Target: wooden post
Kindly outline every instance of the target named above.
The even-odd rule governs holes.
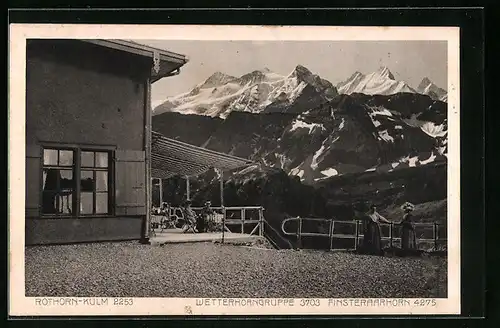
[[[159,205],[161,209],[163,202],[163,195],[162,184],[162,180],[161,178],[157,180],[159,180],[159,200],[160,204]]]
[[[223,171],[222,169],[218,169],[218,170],[220,174],[220,201],[223,215],[222,222],[222,243],[224,243],[225,231],[226,226],[225,225],[226,214],[226,210],[224,206],[224,199],[223,194],[224,182]]]
[[[392,221],[389,225],[389,230],[390,244],[391,249],[393,246],[393,225]]]
[[[244,228],[245,212],[245,208],[242,208],[241,211],[241,215],[240,213],[241,219],[241,234],[244,234]]]
[[[187,176],[185,177],[186,181],[186,198],[189,202],[190,198],[190,183],[189,176]]]
[[[332,218],[330,221],[329,233],[330,243],[330,250],[334,249],[333,248],[333,242],[334,226],[334,222]]]
[[[434,246],[434,250],[437,251],[438,249],[437,245],[438,233],[438,226],[436,222],[434,222],[433,227],[433,232]]]
[[[151,117],[152,113],[151,102],[151,78],[148,78],[145,83],[145,95],[144,118],[144,140],[145,162],[145,184],[146,212],[143,231],[140,243],[149,244],[151,221],[152,184],[151,179],[151,144],[152,140],[151,131]]]
[[[221,207],[225,206],[224,205],[224,181],[223,170],[221,169],[219,170],[220,174],[220,199]]]
[[[355,245],[354,249],[357,250],[358,246],[359,238],[359,224],[358,220],[355,220]]]
[[[226,214],[226,210],[222,205],[222,215],[223,213],[222,222],[222,244],[224,243],[225,231],[225,220]]]
[[[263,207],[260,207],[259,212],[259,226],[260,224],[259,231],[259,236],[263,236],[264,232],[264,222],[263,211]]]

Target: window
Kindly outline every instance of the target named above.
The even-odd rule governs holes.
[[[111,168],[110,164],[111,152],[109,151],[74,148],[44,148],[42,198],[42,214],[46,215],[69,216],[85,216],[106,215],[111,213],[110,209],[111,200],[109,188],[111,179]]]

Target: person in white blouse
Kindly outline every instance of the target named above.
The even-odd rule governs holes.
[[[365,225],[363,241],[363,248],[366,253],[376,255],[382,255],[381,236],[380,227],[379,222],[387,223],[391,222],[378,213],[375,205],[371,205],[369,210],[366,214],[365,219]]]

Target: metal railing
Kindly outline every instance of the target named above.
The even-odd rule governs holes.
[[[296,236],[299,249],[302,245],[302,237],[318,237],[329,238],[329,249],[350,249],[348,248],[334,248],[334,239],[354,239],[353,245],[352,249],[357,249],[360,240],[364,239],[364,235],[360,232],[363,222],[362,220],[342,221],[332,219],[312,218],[293,217],[283,220],[281,227],[282,233],[287,236]],[[439,229],[442,224],[435,223],[414,223],[412,224],[415,228],[420,227],[432,227],[432,238],[416,238],[417,246],[419,242],[428,242],[433,243],[434,250],[438,249],[439,243],[448,241],[446,240],[448,239],[439,237]],[[304,222],[328,223],[328,233],[320,232],[307,232],[303,231],[303,226]],[[395,227],[401,225],[398,223],[378,223],[383,227],[389,226],[389,236],[381,236],[381,240],[389,241],[390,247],[393,247],[395,241],[401,241],[401,237],[395,237],[394,230]],[[344,233],[335,233],[335,227],[342,224],[343,225],[354,225],[354,234]],[[286,231],[285,226],[288,222],[293,222],[294,220],[297,224],[297,228],[294,232]]]
[[[234,231],[228,228],[228,226],[235,225],[239,225],[241,234],[245,234],[245,227],[249,225],[255,225],[249,233],[251,235],[256,235],[263,236],[264,232],[264,224],[263,207],[259,206],[240,206],[222,207],[210,207],[212,218],[216,222],[222,226],[224,232],[236,233]],[[184,220],[184,216],[182,208],[178,207],[169,207],[167,211],[169,212],[162,215],[172,220]],[[205,207],[192,207],[192,210],[199,214]]]
[[[213,219],[222,225],[225,232],[236,233],[227,226],[238,225],[240,233],[245,233],[245,227],[251,224],[255,224],[249,235],[258,235],[265,238],[271,243],[273,247],[277,249],[284,248],[294,248],[291,242],[285,237],[264,218],[264,208],[261,206],[239,206],[223,207],[210,207],[213,213]],[[171,221],[184,220],[184,215],[181,207],[168,207],[168,212],[158,216],[159,217],[169,217]],[[193,210],[198,213],[204,209],[203,207],[192,207]],[[154,230],[152,234],[156,234]]]

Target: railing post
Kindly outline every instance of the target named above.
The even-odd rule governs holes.
[[[332,218],[330,221],[329,233],[330,245],[330,250],[334,249],[333,248],[333,242],[334,226],[334,221]]]
[[[357,250],[358,246],[359,236],[359,224],[358,220],[354,220],[355,222],[355,245],[354,249]]]
[[[394,247],[393,246],[393,225],[392,221],[389,225],[389,230],[390,244],[390,248]]]
[[[301,217],[297,217],[298,220],[297,225],[297,238],[298,248],[299,250],[302,246],[301,237],[302,223],[302,219]]]
[[[438,231],[438,226],[436,222],[434,222],[433,227],[433,232],[434,246],[434,250],[437,251],[437,247]]]
[[[264,220],[263,213],[263,209],[262,206],[259,210],[259,226],[260,224],[259,231],[259,236],[263,236],[264,234]]]
[[[242,208],[241,211],[240,215],[241,217],[241,234],[244,234],[244,228],[245,212],[245,208]]]
[[[223,213],[222,222],[222,244],[224,243],[225,231],[225,226],[226,210],[225,208],[222,204],[222,215]]]

